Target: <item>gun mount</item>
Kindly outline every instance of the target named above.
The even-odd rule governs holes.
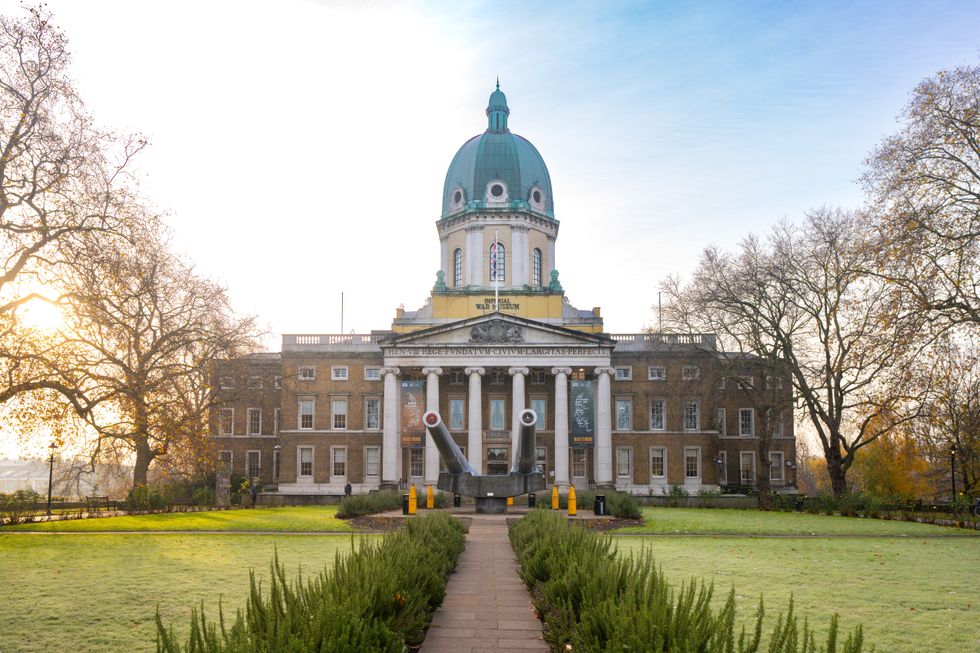
[[[439,476],[437,487],[441,490],[476,498],[477,512],[484,513],[506,512],[506,498],[539,491],[545,488],[545,480],[543,474],[535,469],[536,440],[535,427],[537,416],[533,410],[527,409],[520,414],[520,432],[515,463],[508,475],[482,475],[476,472],[465,458],[437,412],[428,410],[423,417],[423,422],[434,441],[446,468]]]

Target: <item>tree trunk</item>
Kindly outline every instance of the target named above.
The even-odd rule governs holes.
[[[828,473],[831,483],[832,491],[835,498],[839,498],[847,493],[846,473],[843,467],[839,456],[835,455],[827,456],[827,463]]]
[[[144,440],[140,440],[135,444],[136,452],[136,458],[134,466],[133,485],[134,488],[147,485],[148,470],[154,456],[148,443]]]

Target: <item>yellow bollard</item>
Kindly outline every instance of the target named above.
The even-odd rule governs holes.
[[[434,508],[434,497],[433,486],[429,485],[427,488],[426,504],[426,508],[430,510]]]
[[[513,497],[508,497],[507,500],[507,506],[509,507],[514,505],[514,502]]]
[[[577,505],[575,492],[574,485],[569,485],[568,504],[568,516],[572,517],[577,516]]]
[[[552,494],[551,499],[551,506],[552,510],[558,510],[560,505],[559,500],[559,491],[557,486],[553,486]]]
[[[410,485],[409,498],[409,515],[415,515],[417,511],[417,493],[414,484]]]

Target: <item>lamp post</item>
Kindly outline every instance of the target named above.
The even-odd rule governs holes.
[[[275,483],[278,484],[279,477],[280,473],[280,469],[281,451],[283,447],[281,443],[277,443],[274,447],[275,454],[274,467]]]
[[[51,515],[52,492],[53,476],[53,470],[54,456],[56,447],[56,443],[52,442],[49,446],[50,453],[49,460],[49,479],[47,497],[46,515],[50,517]]]
[[[956,498],[956,491],[955,468],[955,458],[957,450],[956,446],[954,443],[950,448],[951,476],[951,481],[952,497],[951,501],[955,502]]]

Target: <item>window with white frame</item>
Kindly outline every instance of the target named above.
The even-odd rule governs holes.
[[[699,400],[685,400],[683,406],[683,411],[684,417],[683,422],[685,431],[695,431],[699,430]]]
[[[780,437],[784,435],[783,416],[783,411],[773,411],[774,415],[772,418],[772,431],[774,436]]]
[[[506,375],[503,371],[495,370],[489,373],[489,383],[492,385],[505,385]]]
[[[281,408],[274,408],[274,435],[279,435],[281,427]]]
[[[506,256],[505,247],[497,241],[490,244],[489,255],[489,278],[491,282],[501,282],[505,281],[505,264]]]
[[[719,475],[719,485],[728,485],[727,466],[727,451],[720,451],[718,455]]]
[[[313,459],[314,451],[313,447],[298,447],[299,469],[299,476],[310,478],[313,476]]]
[[[740,471],[740,483],[743,485],[755,485],[756,478],[755,471],[755,456],[754,452],[746,452],[740,452],[740,461],[739,465]]]
[[[648,368],[648,380],[655,381],[664,381],[666,378],[666,371],[665,367],[661,366],[652,366]]]
[[[365,430],[379,430],[381,427],[381,399],[376,397],[365,398]]]
[[[587,462],[587,453],[585,448],[573,448],[570,450],[571,456],[571,465],[572,477],[584,479],[586,476]]]
[[[347,429],[347,398],[333,398],[331,401],[331,422],[333,430],[343,430]]]
[[[250,479],[259,478],[261,475],[261,453],[257,450],[248,450],[246,453],[246,476]]]
[[[234,431],[234,408],[222,408],[219,412],[219,418],[218,431],[219,435],[233,435]]]
[[[536,470],[544,474],[546,478],[548,477],[547,458],[547,447],[536,447]]]
[[[617,478],[621,480],[629,480],[632,476],[632,449],[629,447],[618,447],[616,450],[616,462]]]
[[[247,411],[248,423],[248,435],[260,435],[262,431],[262,413],[261,409],[253,408],[249,408]]]
[[[720,375],[718,380],[717,389],[721,390],[725,390],[726,386],[726,377],[722,375]]]
[[[547,427],[547,401],[546,397],[538,396],[532,396],[530,399],[530,408],[536,412],[537,420],[535,428],[538,430],[545,430]]]
[[[334,381],[347,381],[349,377],[349,371],[348,366],[331,366],[331,379]]]
[[[261,376],[249,376],[248,388],[251,390],[259,390],[263,389],[263,380]]]
[[[490,429],[493,430],[500,431],[505,429],[505,399],[490,398]]]
[[[298,429],[314,429],[314,412],[315,400],[312,398],[300,398],[298,401]]]
[[[687,381],[691,381],[699,379],[700,372],[699,367],[695,366],[682,366],[682,380]]]
[[[380,447],[366,447],[364,451],[365,459],[365,469],[364,474],[367,479],[376,479],[380,473]]]
[[[508,448],[504,447],[491,447],[487,449],[487,475],[505,475],[509,473],[509,461]]]
[[[234,389],[235,385],[235,381],[233,376],[219,376],[219,389]]]
[[[298,379],[301,381],[311,381],[316,379],[316,368],[313,366],[298,366]]]
[[[782,377],[778,376],[767,375],[765,378],[766,386],[767,389],[783,389],[783,381]]]
[[[364,366],[364,379],[367,381],[380,381],[381,377],[380,366]]]
[[[652,480],[662,480],[666,479],[666,447],[650,447],[650,475]]]
[[[221,466],[229,471],[233,470],[232,469],[233,455],[232,451],[228,450],[222,450],[218,452],[218,461]]]
[[[628,398],[616,398],[616,430],[623,431],[627,431],[632,430],[632,399]]]
[[[770,481],[784,482],[784,454],[781,452],[769,452],[770,464]]]
[[[278,389],[277,390],[282,388],[282,376],[278,375],[275,375],[273,381],[274,379],[274,389]]]
[[[345,447],[336,446],[331,448],[331,466],[332,476],[342,478],[346,477],[347,463],[347,448]]]
[[[750,408],[741,408],[739,411],[739,436],[754,436],[754,409]]]
[[[462,252],[460,248],[454,250],[453,263],[453,287],[460,288],[463,284],[463,275]]]
[[[464,372],[459,370],[454,370],[449,372],[449,385],[463,385],[465,377]]]
[[[727,434],[726,412],[726,408],[718,408],[716,412],[716,427],[719,435],[723,436]]]
[[[739,388],[744,389],[755,389],[754,381],[754,377],[750,375],[742,375],[737,378]]]
[[[700,447],[684,447],[685,473],[685,480],[701,479]]]
[[[532,252],[531,281],[531,286],[538,287],[542,286],[542,253],[540,249],[534,248]]]
[[[656,431],[661,431],[666,430],[666,400],[662,399],[655,399],[651,401],[650,420],[650,429]]]
[[[546,380],[546,376],[544,371],[538,370],[532,370],[530,376],[532,385],[544,385]]]
[[[449,403],[449,428],[454,431],[458,431],[465,428],[465,398],[450,398]]]
[[[410,448],[409,463],[409,475],[412,477],[422,477],[424,470],[424,448]]]
[[[615,379],[618,381],[628,381],[632,380],[632,367],[615,367]]]

